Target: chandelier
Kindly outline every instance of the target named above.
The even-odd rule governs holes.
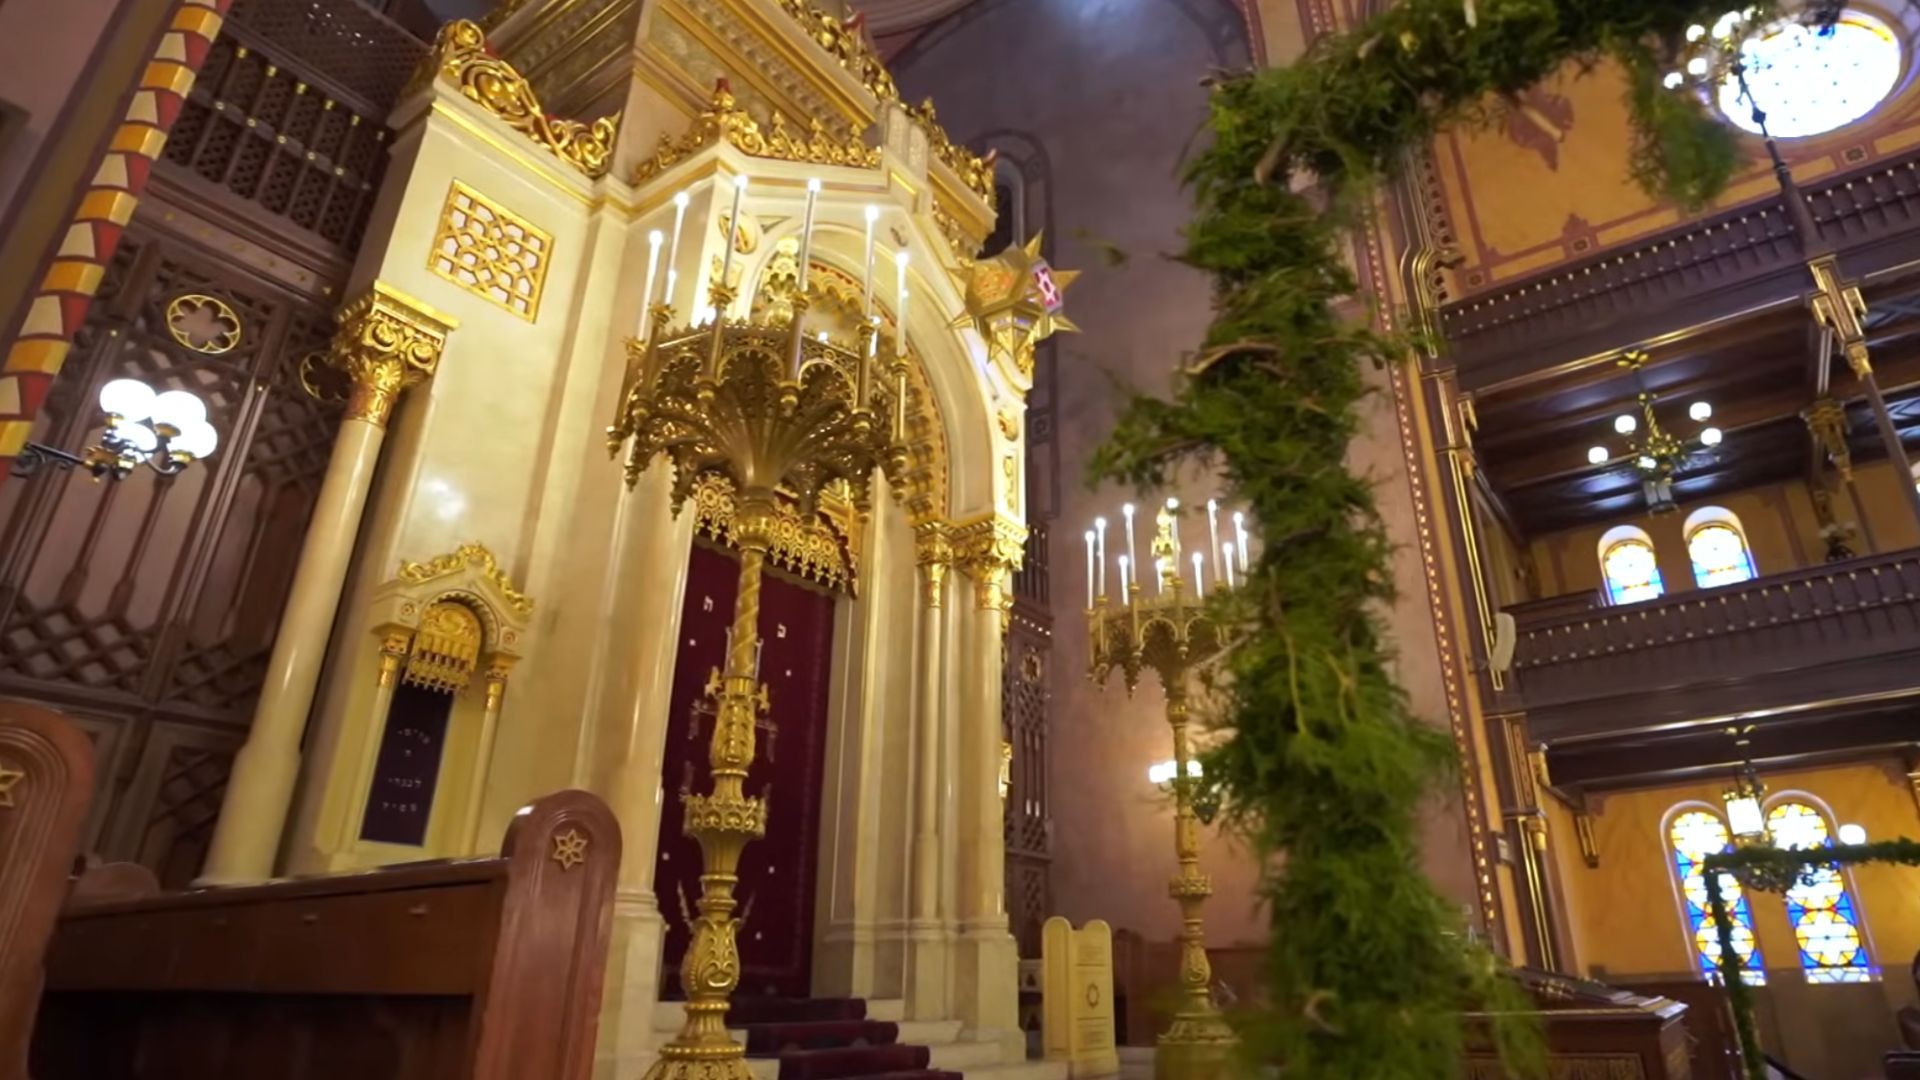
[[[1643,382],[1636,398],[1638,410],[1620,413],[1613,421],[1614,431],[1625,439],[1626,453],[1618,458],[1606,445],[1595,445],[1588,450],[1588,463],[1603,467],[1627,459],[1640,477],[1647,504],[1653,513],[1665,513],[1678,508],[1672,496],[1672,480],[1679,469],[1697,456],[1710,454],[1724,440],[1722,430],[1707,423],[1713,415],[1711,403],[1695,399],[1687,408],[1688,421],[1703,425],[1692,438],[1681,438],[1661,425],[1655,408],[1659,395],[1645,389]],[[1644,351],[1629,351],[1619,363],[1633,372],[1637,383],[1648,356]]]
[[[218,446],[219,436],[207,418],[205,402],[185,389],[157,392],[137,379],[123,378],[107,382],[99,391],[98,404],[108,419],[99,444],[76,453],[35,442],[26,443],[12,465],[13,476],[31,476],[49,466],[62,469],[84,468],[98,478],[123,479],[142,463],[161,475],[172,476],[184,471],[193,461],[207,459]]]

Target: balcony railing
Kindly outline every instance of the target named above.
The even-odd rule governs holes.
[[[1920,549],[1910,549],[1761,578],[1738,585],[1693,591],[1636,604],[1574,611],[1538,604],[1515,609],[1517,641],[1513,668],[1533,737],[1546,742],[1629,731],[1646,731],[1751,715],[1838,709],[1920,689]]]

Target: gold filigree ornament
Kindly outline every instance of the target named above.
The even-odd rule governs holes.
[[[835,589],[854,591],[854,571],[849,555],[848,538],[837,532],[824,513],[804,518],[783,500],[778,506],[771,533],[768,557],[782,568]],[[691,493],[697,530],[732,547],[739,543],[735,533],[736,498],[733,483],[725,476],[709,473],[698,478]]]
[[[553,843],[552,859],[561,866],[563,872],[570,871],[585,861],[590,842],[588,837],[573,829],[569,829],[552,837]]]
[[[484,30],[472,20],[458,19],[444,24],[437,37],[432,62],[436,71],[459,87],[462,93],[590,178],[603,177],[609,169],[619,128],[619,114],[585,123],[552,117],[544,111],[528,80],[509,64],[489,51]]]
[[[996,205],[994,176],[997,151],[991,150],[984,156],[976,154],[966,147],[952,141],[938,120],[934,102],[929,97],[917,107],[908,107],[906,111],[927,133],[933,155],[948,166],[972,192],[980,197],[990,209]]]
[[[859,132],[837,136],[828,132],[819,117],[810,118],[804,135],[788,127],[785,117],[776,110],[764,131],[753,117],[740,107],[726,79],[718,80],[709,104],[680,136],[663,135],[653,155],[637,164],[632,182],[642,184],[694,155],[724,141],[749,156],[804,163],[878,169],[881,163],[881,149],[867,144]]]
[[[476,568],[486,580],[497,589],[515,613],[523,616],[531,614],[534,608],[534,601],[516,589],[507,575],[498,565],[495,557],[487,547],[478,543],[465,543],[452,553],[439,556],[426,563],[402,561],[397,577],[409,583],[421,584],[455,574],[468,567]]]
[[[875,99],[881,102],[899,101],[898,89],[886,67],[870,45],[859,19],[843,20],[804,0],[779,0],[781,8],[823,49],[860,82]]]
[[[216,297],[202,294],[185,294],[172,299],[165,311],[165,323],[170,336],[179,344],[196,352],[208,355],[220,355],[230,352],[240,344],[243,334],[243,325],[239,316],[228,304]]]
[[[434,274],[530,322],[536,322],[553,248],[552,235],[461,181],[452,181],[426,263]]]
[[[458,325],[456,320],[377,280],[368,292],[339,311],[336,316],[338,326],[332,346],[330,360],[351,382],[344,418],[384,426],[397,399],[405,389],[429,378],[435,371],[448,334]]]

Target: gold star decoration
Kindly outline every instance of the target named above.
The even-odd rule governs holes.
[[[976,261],[965,274],[965,313],[954,322],[955,329],[972,325],[996,352],[1001,352],[1019,362],[1023,370],[1029,365],[1032,345],[1054,333],[1078,331],[1079,327],[1063,314],[1064,293],[1081,272],[1055,269],[1041,255],[1042,236],[1038,233],[1025,245],[1011,245],[995,257]]]
[[[571,829],[553,837],[554,849],[552,855],[553,860],[560,864],[564,872],[570,870],[585,861],[585,854],[589,844],[588,838],[575,830]]]
[[[26,776],[24,770],[11,768],[4,763],[0,763],[0,808],[13,808],[17,805],[15,800],[14,789]]]

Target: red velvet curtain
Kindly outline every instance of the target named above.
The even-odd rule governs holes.
[[[762,589],[759,631],[763,643],[760,677],[767,687],[771,709],[761,718],[756,757],[746,785],[748,794],[770,800],[767,836],[746,848],[736,892],[747,918],[738,940],[743,964],[739,996],[807,996],[809,988],[821,788],[823,776],[835,598],[831,593],[768,573]],[[689,942],[688,918],[698,897],[701,859],[698,843],[683,834],[682,793],[709,791],[708,760],[713,704],[704,692],[710,673],[722,664],[737,588],[738,560],[733,554],[696,543],[691,554],[663,768],[664,805],[654,882],[667,927],[663,953],[663,996],[679,998],[678,968]]]

